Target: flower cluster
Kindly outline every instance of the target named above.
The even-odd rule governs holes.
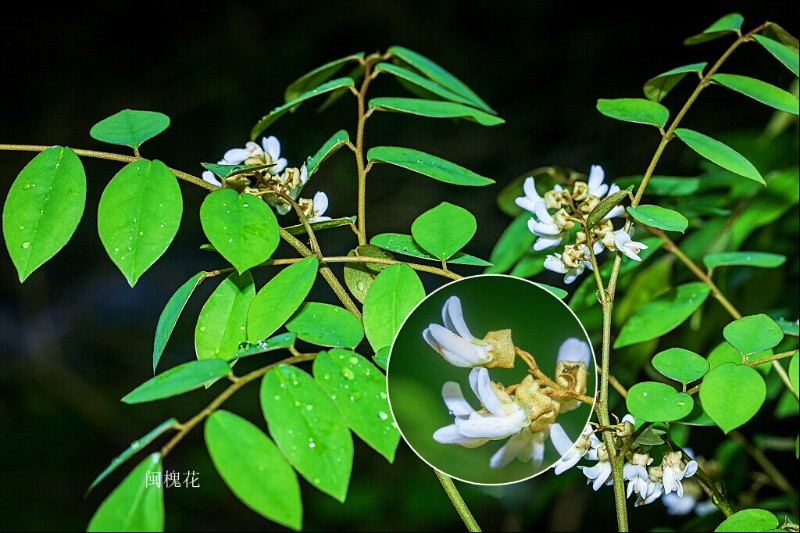
[[[624,207],[615,205],[599,222],[590,228],[582,224],[603,199],[619,191],[619,186],[604,184],[604,171],[600,165],[592,165],[587,181],[575,181],[571,189],[557,184],[541,197],[537,191],[533,177],[526,178],[523,185],[524,196],[516,198],[516,204],[533,215],[528,222],[528,229],[537,236],[532,249],[539,251],[558,246],[571,239],[571,235],[576,228],[574,243],[564,245],[563,251],[550,254],[545,258],[544,265],[547,269],[564,275],[564,282],[570,284],[587,269],[592,269],[591,254],[597,255],[604,250],[617,251],[634,260],[640,261],[639,252],[648,246],[632,240],[632,229],[627,232],[625,228],[615,229],[611,219],[625,214]]]
[[[645,505],[661,498],[671,511],[680,512],[690,503],[693,508],[698,499],[693,485],[688,494],[684,494],[684,481],[696,473],[699,464],[692,457],[684,457],[681,451],[666,450],[660,462],[654,462],[654,448],[663,444],[663,430],[648,428],[640,433],[629,446],[623,468],[623,477],[627,484],[627,496],[636,495],[635,506]],[[611,476],[612,472],[609,453],[604,442],[595,435],[591,426],[587,424],[579,438],[573,443],[559,424],[554,424],[550,430],[550,437],[554,445],[562,456],[555,468],[555,473],[560,474],[574,466],[582,459],[596,462],[590,466],[578,466],[596,491],[602,486],[612,484]],[[620,449],[625,441],[634,435],[635,419],[628,413],[616,427],[613,438],[618,438]]]
[[[203,180],[219,187],[229,187],[244,192],[260,196],[282,216],[291,211],[291,204],[281,196],[287,196],[298,202],[300,209],[309,222],[318,222],[331,219],[324,215],[328,205],[327,194],[318,191],[312,199],[303,198],[297,199],[308,180],[308,173],[305,163],[299,167],[289,167],[286,159],[280,157],[280,143],[276,137],[270,136],[262,139],[261,145],[251,141],[246,143],[245,148],[235,148],[228,150],[217,164],[234,167],[239,166],[245,167],[242,171],[232,172],[221,180],[210,170],[204,171],[202,175]]]
[[[509,330],[491,331],[482,339],[475,338],[465,323],[460,299],[453,295],[445,303],[442,311],[443,325],[432,323],[424,330],[423,337],[432,348],[454,366],[471,369],[469,376],[470,387],[480,405],[477,410],[466,400],[459,384],[453,381],[446,382],[442,388],[442,396],[454,422],[433,432],[433,439],[442,444],[455,444],[470,448],[481,446],[492,440],[509,439],[490,459],[491,468],[501,468],[515,459],[538,466],[543,462],[546,441],[559,413],[576,409],[581,403],[574,398],[585,394],[591,353],[588,343],[572,337],[562,343],[557,358],[555,380],[529,374],[518,384],[508,387],[491,380],[488,368],[513,368],[516,352]]]

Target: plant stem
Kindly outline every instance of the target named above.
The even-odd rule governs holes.
[[[451,478],[438,470],[434,469],[434,471],[457,512],[469,531],[474,532],[480,532],[481,529],[455,486]]]
[[[138,155],[130,156],[114,153],[72,148],[76,155],[86,157],[129,163],[141,159]],[[216,186],[190,174],[168,167],[171,172],[178,178],[209,190],[215,190],[220,188]],[[5,144],[0,144],[0,151],[19,151],[42,152],[53,146],[33,145]]]
[[[196,426],[204,419],[209,416],[236,392],[246,384],[259,378],[265,374],[271,369],[282,364],[293,364],[315,359],[317,353],[312,354],[300,354],[275,362],[253,371],[241,377],[235,378],[232,383],[205,408],[185,423],[179,425],[179,431],[161,449],[161,455],[162,459],[167,456],[174,447]]]

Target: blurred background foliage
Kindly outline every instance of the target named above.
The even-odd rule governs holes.
[[[446,199],[470,210],[478,219],[478,233],[464,251],[486,259],[511,218],[495,202],[502,188],[535,167],[558,164],[586,173],[592,164],[602,164],[609,179],[643,173],[659,138],[656,132],[604,118],[594,109],[597,98],[640,97],[645,80],[677,66],[715,59],[728,43],[726,39],[688,48],[681,43],[727,13],[741,12],[746,30],[769,19],[800,35],[796,1],[710,1],[659,5],[549,2],[414,1],[227,2],[208,7],[166,1],[153,6],[114,1],[46,6],[22,4],[0,21],[3,96],[0,108],[0,142],[109,150],[87,134],[93,124],[125,108],[159,111],[173,119],[169,130],[142,146],[142,155],[199,176],[202,162],[216,162],[230,147],[243,146],[258,119],[281,103],[285,85],[316,66],[351,53],[380,51],[402,44],[438,62],[472,87],[507,123],[490,129],[471,124],[377,113],[367,124],[367,143],[414,147],[451,160],[497,181],[495,187],[457,188],[392,168],[375,168],[368,189],[368,232],[408,232],[415,217]],[[185,214],[176,242],[132,290],[104,253],[96,232],[96,207],[104,185],[121,165],[84,158],[89,184],[85,217],[68,246],[21,285],[5,250],[0,256],[0,442],[4,463],[0,473],[0,530],[84,530],[98,504],[125,474],[117,471],[84,499],[84,489],[126,445],[169,417],[188,418],[211,398],[212,390],[142,407],[123,405],[118,399],[151,376],[152,339],[161,309],[176,288],[197,271],[225,265],[198,247],[205,242],[196,214],[205,191],[184,184]],[[304,529],[366,531],[459,530],[463,527],[432,472],[402,442],[393,465],[356,440],[355,468],[345,505],[303,484]],[[612,490],[591,491],[575,469],[561,476],[543,475],[525,483],[500,487],[458,486],[484,530],[545,530],[614,529]],[[193,431],[167,459],[166,470],[199,471],[200,489],[177,488],[166,491],[168,531],[281,530],[238,502],[213,469],[199,431]],[[707,133],[753,139],[770,119],[771,110],[730,91],[709,88],[685,124]],[[354,104],[347,97],[321,115],[309,103],[271,127],[291,165],[298,165],[337,129],[354,127]],[[774,269],[761,272],[739,287],[734,299],[745,314],[781,297],[796,314],[797,248],[780,228],[758,234],[760,248],[791,257],[776,282]],[[323,189],[330,198],[329,216],[355,214],[354,163],[343,152],[330,160],[306,187],[304,195]],[[185,310],[161,364],[166,368],[193,357],[193,317],[214,286],[201,286]],[[786,88],[789,73],[754,45],[739,50],[727,67]],[[632,531],[662,525],[706,530],[715,523],[668,516],[660,503],[629,512]],[[659,168],[660,174],[698,175],[697,158],[671,144]],[[33,153],[0,153],[0,191],[4,199],[11,183]],[[255,387],[247,387],[224,406],[262,425]],[[326,254],[345,254],[355,243],[344,229],[320,236]],[[740,447],[720,451],[742,470],[730,480],[746,487],[751,464]],[[372,95],[405,95],[388,75],[373,84]],[[685,83],[663,102],[675,112],[691,88]],[[797,414],[782,421],[793,426],[754,428],[778,434],[794,434]],[[797,225],[797,205],[776,224]],[[442,279],[423,278],[429,291],[442,284]],[[314,300],[333,297],[320,283]],[[265,272],[256,272],[256,284],[265,282]]]

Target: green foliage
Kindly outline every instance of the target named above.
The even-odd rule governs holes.
[[[80,160],[69,147],[53,146],[33,158],[14,180],[3,208],[3,234],[8,252],[18,272],[20,282],[24,282],[31,273],[51,258],[66,245],[75,231],[83,214],[86,196],[86,177]]]
[[[456,124],[496,126],[506,121],[462,81],[430,59],[405,47],[393,46],[382,53],[355,53],[323,64],[291,82],[284,91],[284,102],[262,116],[248,132],[252,142],[314,97],[325,96],[320,112],[348,94],[356,100],[357,124],[353,135],[339,128],[315,152],[301,159],[307,173],[276,172],[273,153],[260,153],[257,142],[239,164],[200,164],[223,181],[221,188],[171,169],[158,159],[141,159],[138,148],[170,125],[169,116],[152,111],[125,110],[96,123],[89,132],[91,139],[132,148],[135,154],[110,158],[125,163],[105,187],[97,207],[97,233],[106,252],[131,287],[164,255],[179,231],[184,205],[178,178],[206,189],[197,218],[209,243],[201,246],[226,263],[188,278],[172,295],[158,317],[151,354],[154,373],[190,299],[207,278],[223,276],[194,318],[194,360],[174,366],[148,379],[121,399],[127,405],[165,399],[209,386],[223,378],[224,388],[183,424],[172,417],[127,447],[89,486],[90,491],[132,457],[171,430],[175,437],[132,469],[96,510],[87,530],[163,531],[165,520],[163,487],[143,482],[161,474],[163,459],[187,434],[203,422],[208,455],[228,488],[250,509],[276,524],[300,531],[304,514],[299,475],[315,489],[343,503],[351,483],[354,464],[354,435],[392,464],[401,438],[390,407],[385,373],[395,337],[411,313],[427,296],[419,271],[440,281],[462,277],[451,269],[458,267],[482,267],[487,273],[529,278],[586,318],[586,330],[598,349],[603,349],[598,379],[604,383],[595,406],[598,426],[629,451],[637,445],[609,409],[609,374],[625,397],[624,408],[636,418],[637,437],[652,426],[667,427],[675,443],[691,445],[696,435],[690,426],[727,435],[755,419],[796,414],[798,388],[796,308],[772,293],[782,291],[786,275],[796,276],[797,152],[778,143],[793,133],[796,140],[797,93],[746,75],[718,72],[723,62],[702,62],[675,68],[645,81],[644,98],[597,98],[596,111],[611,119],[655,127],[662,139],[645,174],[600,183],[563,166],[540,167],[514,180],[496,196],[497,208],[510,218],[486,261],[465,251],[477,233],[478,221],[469,210],[446,201],[416,216],[410,227],[372,235],[367,230],[366,189],[386,178],[367,175],[377,168],[394,166],[451,186],[486,187],[496,182],[456,163],[412,147],[365,144],[364,123],[370,120],[445,119]],[[60,145],[41,150],[15,178],[3,210],[3,236],[21,283],[68,244],[85,212],[86,176],[79,152]],[[794,120],[794,129],[741,138],[679,127],[702,89],[731,90]],[[796,40],[772,22],[744,37],[742,16],[734,12],[684,41],[689,46],[724,38],[755,44],[794,74],[798,73]],[[326,164],[342,154],[356,156],[357,216],[324,217],[321,214],[323,199],[299,198],[305,180],[329,178]],[[248,383],[260,380],[258,397],[267,430],[219,406]],[[653,175],[667,142],[700,156],[695,176]],[[729,515],[716,531],[756,531],[778,528],[778,519],[772,512],[754,507]],[[668,109],[663,100],[687,76],[702,79],[684,108]],[[528,175],[553,221],[515,201],[531,191],[522,189]],[[538,282],[547,269],[583,277],[573,288]],[[323,237],[351,237],[346,258],[325,253]],[[390,78],[406,95],[371,96],[374,78]],[[245,356],[256,368],[237,376],[232,365]],[[625,487],[616,487],[616,507],[625,506]],[[722,510],[736,494],[716,494]],[[275,208],[275,198],[295,208],[286,213]],[[662,447],[650,450],[657,466]],[[554,388],[542,380],[537,385],[547,392]],[[572,398],[592,402],[582,391]],[[528,360],[532,376],[541,370]],[[777,409],[764,407],[779,397]]]

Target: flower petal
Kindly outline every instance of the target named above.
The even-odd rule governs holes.
[[[508,464],[514,459],[527,447],[532,436],[531,431],[522,431],[510,437],[506,443],[494,453],[490,459],[490,467],[494,469],[500,468]]]
[[[574,363],[578,363],[583,362],[589,369],[590,355],[590,348],[588,343],[578,338],[568,338],[560,346],[557,358],[557,362],[566,361]]]
[[[471,341],[474,337],[471,333],[466,324],[463,317],[463,312],[460,300],[457,296],[452,296],[445,302],[442,313],[444,324],[450,331],[454,330],[463,338]]]
[[[450,413],[455,416],[468,416],[475,411],[464,397],[459,383],[452,381],[448,381],[443,385],[442,394],[444,401]]]
[[[434,440],[435,440],[441,444],[457,444],[468,448],[472,448],[480,446],[486,443],[490,439],[484,438],[473,438],[467,437],[460,433],[458,428],[455,424],[451,424],[435,431],[433,435]]]
[[[481,415],[480,413],[474,413],[467,419],[462,421],[456,420],[460,433],[466,437],[497,439],[508,437],[522,430],[529,422],[527,414],[524,410],[520,409],[506,416]]]

